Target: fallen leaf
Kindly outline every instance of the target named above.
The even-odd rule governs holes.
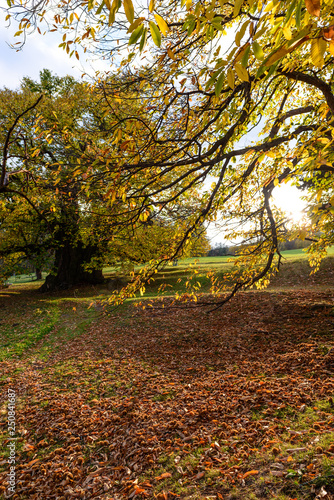
[[[259,471],[257,470],[252,470],[247,472],[243,475],[243,479],[244,479],[249,476],[251,475],[255,475],[259,474]]]
[[[157,480],[161,480],[172,476],[172,474],[168,472],[166,472],[155,478]]]
[[[201,471],[203,472],[200,472],[196,475],[194,479],[197,479],[195,480],[203,478],[205,474],[205,471]]]
[[[27,467],[30,467],[37,462],[41,461],[39,460],[41,459],[35,459],[33,460],[27,464]]]
[[[36,448],[32,445],[28,443],[25,443],[25,444],[22,449],[24,451],[31,451],[35,449]]]
[[[271,475],[275,476],[276,477],[282,477],[284,476],[284,472],[282,471],[271,471]]]

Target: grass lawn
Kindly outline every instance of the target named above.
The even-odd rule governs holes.
[[[114,311],[102,303],[109,293],[105,286],[83,288],[49,294],[37,293],[38,283],[19,283],[0,291],[0,374],[2,411],[1,416],[0,499],[6,498],[11,438],[8,426],[8,393],[15,391],[15,457],[16,499],[23,500],[66,499],[71,498],[116,500],[135,499],[155,499],[292,500],[334,499],[334,338],[334,258],[325,259],[318,274],[309,276],[307,261],[290,255],[280,274],[267,291],[242,293],[222,308],[210,313],[204,308],[175,307],[169,298],[151,304],[144,309],[132,301]],[[157,278],[175,287],[186,266],[170,267]],[[216,258],[201,262],[201,269],[215,264]],[[148,298],[155,296],[157,284],[147,291]]]

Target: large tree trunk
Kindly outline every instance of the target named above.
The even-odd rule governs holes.
[[[101,269],[95,269],[91,271],[85,271],[83,267],[87,264],[96,253],[96,248],[89,246],[86,247],[81,243],[74,245],[67,241],[63,246],[57,249],[55,255],[55,264],[52,273],[48,275],[44,284],[38,289],[42,292],[46,292],[63,289],[67,289],[75,285],[88,284],[97,284],[103,282],[103,275]]]

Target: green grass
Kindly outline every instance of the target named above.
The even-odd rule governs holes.
[[[234,257],[228,256],[224,257],[202,257],[179,260],[177,266],[169,265],[155,275],[153,280],[147,286],[142,296],[138,293],[136,297],[128,300],[153,299],[159,296],[174,296],[176,290],[180,295],[189,292],[189,277],[197,288],[196,293],[210,293],[211,283],[207,275],[208,271],[212,271],[218,275],[221,281],[224,281],[224,276],[232,270]],[[281,270],[278,277],[273,279],[269,289],[281,290],[293,287],[298,287],[301,282],[309,277],[311,269],[308,263],[308,256],[304,249],[297,249],[282,252],[283,257]],[[111,293],[105,284],[90,289],[76,290],[74,300],[85,300],[90,296],[97,300],[102,300],[109,297]],[[15,278],[16,282],[11,285],[9,289],[12,293],[17,292],[27,286],[29,275],[22,275]],[[112,278],[115,274],[115,269],[107,266],[104,270],[105,277]],[[322,264],[323,270],[330,265],[331,259],[327,257]],[[326,286],[325,280],[321,283],[315,274],[315,279],[317,287]],[[36,289],[43,283],[35,280],[29,284]],[[330,247],[328,256],[334,256],[334,247]]]
[[[218,271],[227,271],[232,265],[234,257],[230,256],[206,257],[201,257],[181,259],[178,261],[178,265],[174,267],[171,263],[167,265],[163,273],[169,276],[174,276],[181,275],[191,267],[195,266],[204,271],[206,271],[210,268],[215,269]],[[7,283],[16,285],[34,282],[41,285],[42,281],[37,281],[34,273],[11,276],[7,281]],[[289,261],[294,260],[307,259],[308,255],[305,249],[296,249],[292,250],[282,251],[283,258]],[[116,269],[115,267],[108,266],[103,269],[103,272],[106,277],[115,275]],[[328,256],[334,256],[334,246],[328,249]],[[136,272],[144,266],[140,265],[138,266],[133,266]],[[48,273],[43,273],[43,277],[44,279]]]
[[[20,357],[27,349],[35,344],[45,336],[52,331],[59,318],[59,310],[56,306],[51,308],[42,310],[38,308],[34,310],[29,310],[30,321],[33,326],[28,326],[27,320],[28,318],[26,314],[21,318],[19,314],[16,315],[17,319],[15,323],[9,324],[2,324],[2,330],[0,340],[0,361],[13,357]]]
[[[36,276],[35,273],[31,273],[27,274],[22,274],[14,276],[12,276],[7,280],[7,284],[19,284],[23,283],[34,282],[42,284],[43,280],[36,280]],[[48,273],[43,272],[42,275],[44,280]]]
[[[6,293],[0,293],[1,298],[10,300],[3,303],[3,318],[0,324],[1,331],[0,336],[0,361],[13,358],[20,358],[30,349],[38,348],[37,358],[46,359],[50,353],[57,351],[58,346],[83,333],[92,321],[97,317],[98,313],[94,308],[88,309],[90,301],[86,299],[80,299],[76,302],[71,299],[63,299],[55,298],[46,300],[40,296],[29,302],[20,301],[20,294],[8,297]],[[12,300],[17,306],[11,307]]]

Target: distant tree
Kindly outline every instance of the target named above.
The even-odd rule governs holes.
[[[55,262],[52,270],[41,290],[69,287],[77,283],[95,283],[103,280],[101,261],[96,268],[88,268],[93,258],[102,257],[107,241],[111,238],[115,221],[112,216],[113,209],[102,203],[106,188],[97,168],[90,160],[82,164],[83,154],[88,147],[94,148],[94,128],[98,129],[99,121],[90,90],[86,85],[77,83],[72,77],[59,78],[44,69],[38,83],[24,77],[20,91],[2,90],[1,106],[2,122],[3,172],[6,180],[1,189],[2,199],[0,209],[2,239],[0,243],[0,253],[3,257],[16,255],[18,259],[29,259],[40,269],[53,250]],[[96,191],[91,183],[85,192],[89,175],[94,177]],[[36,93],[43,92],[43,99],[35,107]],[[24,113],[31,103],[31,111]],[[11,124],[16,124],[11,130]]]
[[[229,251],[229,248],[225,245],[221,243],[216,243],[215,246],[210,249],[208,253],[209,256],[224,256],[228,255]]]

